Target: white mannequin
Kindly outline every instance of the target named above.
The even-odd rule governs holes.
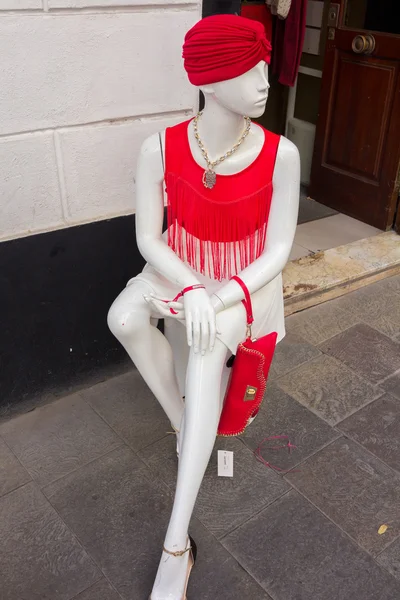
[[[161,301],[143,281],[137,281],[125,289],[112,305],[108,317],[109,328],[124,346],[143,377],[161,404],[175,429],[180,430],[180,452],[177,487],[172,514],[164,544],[171,552],[187,548],[189,524],[200,486],[214,445],[221,409],[220,387],[222,371],[227,358],[227,348],[216,336],[219,313],[241,302],[244,293],[236,282],[228,282],[211,298],[203,288],[186,293],[182,301],[172,305],[179,314],[172,316],[169,306]],[[142,255],[163,277],[177,284],[180,289],[197,284],[196,274],[168,246],[162,235],[164,207],[163,198],[163,171],[159,135],[152,135],[142,145],[137,168],[137,204],[136,221],[138,246]],[[211,160],[215,160],[233,146],[242,133],[244,125],[243,114],[255,118],[263,115],[268,94],[268,66],[263,60],[249,71],[237,78],[202,87],[206,101],[203,113],[199,120],[199,133]],[[279,144],[273,179],[273,194],[264,253],[240,273],[251,294],[260,289],[280,274],[289,258],[297,223],[300,173],[298,150],[283,136]],[[162,315],[168,318],[185,320],[190,351],[187,372],[184,405],[175,375],[173,353],[167,340],[152,323],[152,318]],[[174,558],[163,551],[150,600],[183,600],[189,554]],[[218,175],[228,175],[240,172],[256,159],[263,146],[265,132],[253,123],[250,133],[236,152],[215,169]],[[190,148],[196,163],[207,168],[195,138],[192,121],[188,128]]]

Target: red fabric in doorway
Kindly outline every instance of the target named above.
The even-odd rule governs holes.
[[[278,76],[279,82],[284,85],[293,86],[297,76],[300,63],[304,40],[306,24],[307,0],[292,0],[291,7],[288,16],[285,20],[276,19],[273,44],[272,65],[272,70],[274,74]]]
[[[264,2],[261,4],[242,4],[241,9],[241,16],[253,20],[258,21],[264,25],[266,33],[267,40],[272,41],[272,15],[269,9]]]

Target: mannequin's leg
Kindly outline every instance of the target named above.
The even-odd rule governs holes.
[[[146,383],[160,403],[174,427],[179,430],[184,406],[176,378],[171,347],[165,337],[156,327],[151,324],[152,310],[143,297],[153,291],[143,282],[136,282],[124,289],[114,302],[108,313],[108,324],[111,331],[123,346],[136,366]]]
[[[220,386],[222,373],[228,349],[218,339],[213,352],[208,352],[203,356],[190,351],[186,385],[186,396],[183,437],[179,464],[177,485],[173,509],[164,545],[168,550],[173,552],[185,549],[187,545],[189,524],[202,480],[214,446],[221,409]],[[180,557],[175,557],[163,552],[150,600],[181,600],[183,596],[189,557],[187,553]]]

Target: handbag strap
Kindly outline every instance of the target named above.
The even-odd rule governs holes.
[[[245,298],[242,302],[246,310],[247,320],[247,326],[250,328],[254,321],[251,297],[248,289],[244,282],[237,276],[233,276],[232,279],[236,281],[241,287],[244,293]]]

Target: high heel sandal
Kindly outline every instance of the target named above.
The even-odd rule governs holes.
[[[190,545],[184,550],[172,552],[167,549],[164,546],[162,551],[174,557],[179,557],[183,556],[187,552],[189,552],[189,557],[186,578],[183,594],[182,600],[187,600],[187,594],[186,596],[188,585],[189,579],[191,572],[196,560],[197,554],[197,548],[196,544],[191,536],[189,536]],[[150,594],[149,600],[153,600],[152,599]]]
[[[180,434],[180,430],[176,429],[172,423],[171,422],[171,426],[173,430],[172,432],[167,432],[175,435],[176,435],[176,453],[179,460],[179,458],[180,452],[178,436]]]

